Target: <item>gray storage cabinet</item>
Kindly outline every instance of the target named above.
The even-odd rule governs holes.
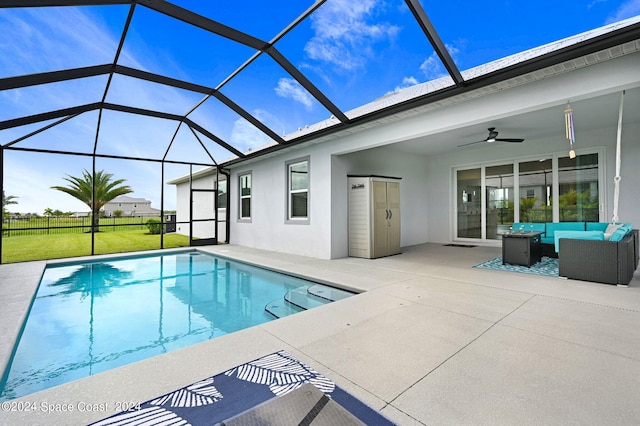
[[[349,257],[376,258],[400,253],[400,178],[377,176],[348,175],[348,195]]]

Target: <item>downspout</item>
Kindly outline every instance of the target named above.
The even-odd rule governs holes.
[[[193,238],[193,181],[192,175],[193,173],[193,166],[194,165],[190,164],[189,175],[189,245],[192,246]]]
[[[0,145],[0,197],[2,200],[2,216],[0,219],[0,264],[2,264],[2,256],[3,236],[4,214],[4,177],[3,173],[4,169],[4,146]]]
[[[161,227],[160,240],[160,248],[164,250],[164,243],[165,225],[164,202],[164,195],[165,163],[163,158],[161,165],[161,197],[160,202],[161,212],[160,223]]]
[[[230,192],[232,186],[230,182],[230,172],[223,169],[219,167],[218,172],[226,177],[227,182],[226,203],[227,208],[226,209],[226,221],[225,223],[226,239],[225,243],[230,244],[230,217],[231,217],[230,213],[231,209],[230,200]]]

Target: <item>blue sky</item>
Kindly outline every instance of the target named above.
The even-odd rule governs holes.
[[[335,104],[344,112],[397,90],[447,74],[404,2],[397,0],[329,0],[310,17],[277,42],[274,46]],[[640,14],[640,0],[574,0],[570,2],[544,1],[526,2],[485,0],[472,2],[457,0],[445,2],[423,2],[424,8],[461,71],[603,25]],[[0,9],[0,78],[109,63],[113,61],[129,6],[84,7]],[[215,88],[254,53],[250,48],[194,28],[138,5],[118,64]],[[219,90],[281,136],[328,118],[332,115],[268,56],[264,54]],[[71,197],[48,188],[53,185],[62,185],[65,174],[76,175],[92,167],[90,158],[9,151],[5,153],[4,192],[18,197],[19,205],[9,206],[9,211],[42,213],[46,208],[83,212],[88,208]],[[314,3],[310,1],[277,0],[273,1],[211,2],[176,0],[176,4],[269,42],[289,23]],[[104,111],[97,151],[104,154],[161,158],[178,126],[174,122]],[[107,79],[103,76],[0,92],[0,121],[101,100]],[[113,79],[106,101],[183,115],[204,98],[200,95],[118,75]],[[207,100],[188,117],[243,152],[272,142],[267,136],[214,99]],[[93,149],[98,112],[89,112],[15,145],[17,146],[89,152]],[[150,199],[153,207],[160,208],[160,167],[158,163],[97,159],[97,167],[125,179],[134,190],[132,196]],[[183,161],[202,161],[208,156],[192,133],[182,126],[166,158]],[[47,123],[0,131],[0,143],[5,144],[41,127]],[[233,155],[199,135],[216,161],[226,160]],[[166,181],[189,172],[187,166],[166,166]],[[175,208],[175,192],[167,186],[164,208]]]

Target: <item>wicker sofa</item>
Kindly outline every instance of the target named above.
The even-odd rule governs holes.
[[[609,284],[626,285],[630,282],[638,266],[639,250],[639,234],[637,228],[633,230],[618,242],[603,240],[585,240],[566,238],[559,239],[559,250],[558,254],[559,266],[559,275],[568,278]]]

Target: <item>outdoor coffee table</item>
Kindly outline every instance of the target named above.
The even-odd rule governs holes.
[[[502,235],[502,265],[506,263],[530,267],[534,264],[541,261],[542,255],[542,247],[541,238],[542,232],[511,232]]]

